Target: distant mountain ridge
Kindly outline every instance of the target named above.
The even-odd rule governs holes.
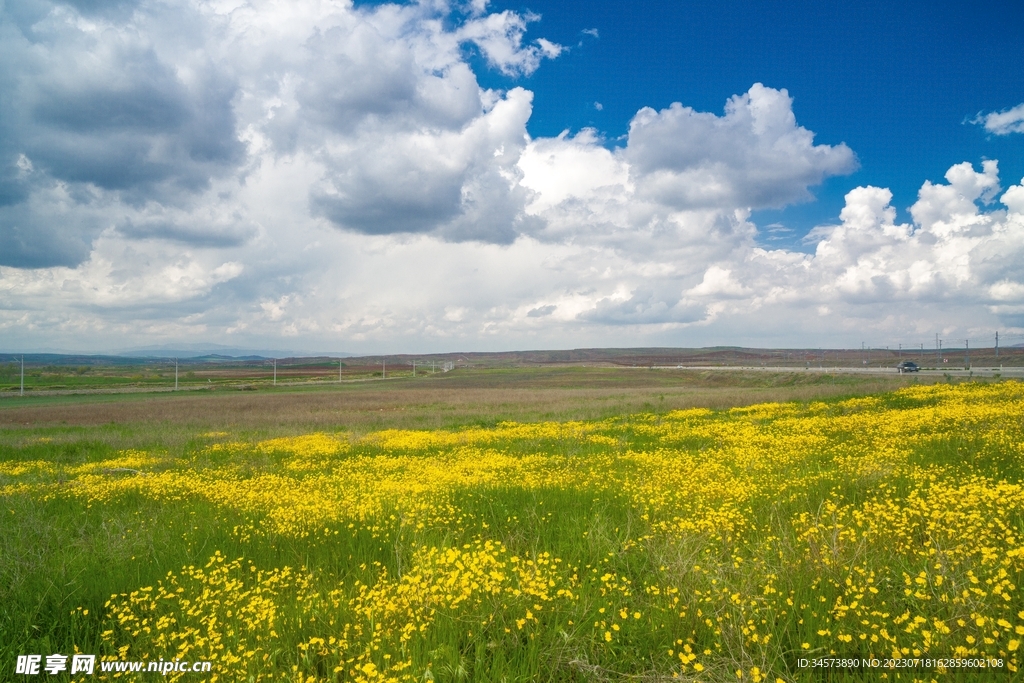
[[[775,349],[726,346],[695,348],[663,347],[629,348],[591,348],[482,352],[391,353],[366,355],[334,352],[313,352],[290,349],[263,349],[221,345],[200,342],[135,347],[113,352],[88,353],[43,349],[23,353],[27,365],[164,365],[175,360],[188,364],[223,364],[268,363],[273,360],[289,363],[330,362],[336,366],[340,359],[344,359],[343,366],[382,366],[385,359],[388,368],[449,361],[463,367],[504,367],[550,365],[598,365],[644,367],[667,366],[753,366],[782,365],[795,367],[832,366],[894,365],[901,360],[917,360],[923,366],[935,361],[936,351],[885,348],[823,349]],[[963,353],[964,363],[999,365],[1024,360],[1024,343],[1002,344],[1003,354],[997,356],[993,347],[943,348],[943,355],[955,360]],[[22,352],[0,351],[0,363],[21,363]]]
[[[131,348],[117,351],[113,355],[135,358],[186,358],[191,359],[208,358],[212,360],[253,360],[279,358],[318,357],[350,357],[354,354],[339,352],[312,352],[301,350],[257,349],[208,343],[182,343],[178,344],[157,345]]]

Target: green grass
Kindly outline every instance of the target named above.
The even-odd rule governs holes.
[[[459,548],[486,538],[503,543],[509,557],[558,559],[560,582],[576,574],[575,599],[539,600],[537,624],[521,630],[516,624],[535,601],[488,595],[460,610],[440,610],[425,633],[401,648],[395,638],[383,638],[382,650],[413,661],[416,679],[501,681],[668,680],[674,673],[699,681],[750,680],[753,665],[785,680],[821,680],[793,663],[805,641],[818,653],[843,652],[817,632],[836,625],[825,617],[858,569],[876,571],[888,612],[926,609],[903,593],[903,576],[931,570],[930,562],[871,536],[860,548],[826,540],[819,547],[801,537],[800,514],[820,515],[828,503],[851,512],[889,497],[898,502],[973,478],[1021,484],[1021,415],[1009,407],[992,417],[976,416],[928,437],[917,427],[886,437],[841,426],[811,427],[831,436],[791,463],[744,460],[748,429],[752,439],[798,439],[784,412],[749,419],[721,411],[700,419],[691,430],[671,431],[670,410],[704,406],[720,409],[777,397],[803,399],[790,409],[795,420],[808,418],[811,400],[826,402],[825,414],[837,419],[868,414],[843,400],[878,386],[861,380],[840,387],[796,373],[791,377],[697,375],[687,384],[657,372],[626,379],[613,372],[568,370],[529,374],[500,371],[465,375],[448,385],[424,381],[376,387],[179,397],[42,397],[1,409],[0,463],[51,462],[55,470],[0,476],[0,679],[10,675],[17,654],[80,651],[113,656],[108,599],[165,581],[188,566],[205,567],[214,553],[251,562],[263,572],[287,566],[309,574],[310,588],[281,587],[279,625],[269,665],[252,671],[291,677],[291,666],[332,681],[337,657],[303,653],[300,644],[330,631],[326,621],[362,623],[353,605],[358,585],[372,586],[413,573],[423,548]],[[194,472],[213,481],[251,482],[275,474],[322,489],[318,471],[288,470],[293,455],[251,446],[262,439],[326,430],[356,444],[344,458],[413,464],[436,457],[433,451],[400,452],[358,440],[378,428],[492,429],[505,420],[532,422],[548,419],[603,421],[592,433],[612,436],[615,445],[549,436],[498,440],[451,466],[469,466],[495,452],[521,463],[539,455],[557,471],[579,473],[600,461],[603,475],[583,485],[528,484],[514,477],[492,484],[439,490],[432,495],[455,516],[420,527],[401,496],[356,525],[337,515],[300,533],[274,526],[273,509],[223,505],[192,495],[168,500],[128,490],[100,502],[73,494],[78,466],[114,460],[127,448],[155,455],[155,464],[99,470],[98,480],[130,482],[141,477]],[[692,472],[694,498],[672,502],[668,513],[636,496],[649,479],[674,475],[671,469],[645,471],[630,457],[661,452]],[[869,423],[884,426],[943,404],[933,394],[882,394]],[[656,525],[681,515],[687,520],[735,503],[750,522],[746,528],[667,532]],[[893,437],[902,454],[893,468],[851,475],[838,465],[850,452],[866,464]],[[968,570],[990,578],[996,572],[966,549],[948,580],[962,580]],[[702,674],[678,669],[679,640],[708,655]],[[995,518],[1017,537],[1024,533],[1020,508],[1009,506]],[[752,646],[740,623],[755,615],[771,644]],[[133,645],[135,655],[172,656],[120,631],[115,645]],[[611,645],[602,638],[610,610],[629,607]],[[297,602],[305,595],[327,596],[334,589],[345,595],[341,606]],[[1017,587],[1022,577],[1011,561],[1013,586],[1006,611],[1024,609]],[[755,487],[748,496],[738,489],[715,494],[716,477]],[[751,467],[793,487],[761,489]],[[877,675],[834,671],[825,680],[877,680]],[[250,444],[236,451],[213,451],[209,445],[227,440]],[[926,604],[928,618],[954,619],[954,611]],[[783,608],[765,586],[808,608]],[[682,603],[666,608],[666,587],[678,592]],[[252,574],[240,570],[238,581],[254,590]],[[1003,535],[999,553],[1017,547]],[[752,603],[743,606],[728,599],[733,592]],[[351,664],[337,679],[350,680]],[[205,436],[221,428],[229,437]]]

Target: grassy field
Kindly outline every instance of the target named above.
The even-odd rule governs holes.
[[[591,371],[597,369],[760,367],[848,371],[859,370],[895,371],[896,365],[903,360],[917,361],[923,368],[956,371],[969,367],[984,371],[1019,371],[1024,365],[1024,347],[995,348],[948,349],[940,356],[930,351],[905,349],[757,349],[730,347],[706,348],[644,348],[437,354],[421,356],[403,355],[340,358],[318,357],[278,358],[210,356],[175,359],[51,354],[28,354],[24,357],[0,352],[0,400],[22,393],[22,379],[27,394],[146,392],[165,391],[178,390],[258,390],[285,385],[322,386],[340,382],[353,383],[383,379],[397,379],[442,374],[446,364],[487,380],[503,372],[514,381],[529,381],[540,373],[557,379],[562,371]],[[25,360],[23,378],[21,362]]]
[[[1015,382],[924,385],[913,378],[693,373],[564,368],[527,371],[476,372],[322,389],[139,396],[33,397],[0,405],[0,680],[35,680],[13,675],[16,655],[82,652],[129,660],[211,660],[212,674],[168,674],[168,680],[411,681],[745,681],[1014,679],[1024,635],[1022,522],[1024,518],[1024,385]],[[999,674],[922,669],[813,671],[798,660],[830,656],[995,658],[1004,662]]]

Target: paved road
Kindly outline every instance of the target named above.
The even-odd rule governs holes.
[[[813,365],[804,367],[792,366],[677,366],[653,366],[654,369],[671,370],[732,371],[781,372],[803,372],[889,375],[898,374],[897,368],[881,366],[845,367],[834,367]],[[916,373],[905,373],[909,375],[968,377],[976,376],[987,377],[1017,377],[1024,378],[1024,367],[974,367],[970,369],[960,367],[937,370],[933,369],[923,369]]]

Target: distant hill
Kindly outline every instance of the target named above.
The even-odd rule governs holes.
[[[740,366],[749,367],[893,367],[902,360],[912,360],[927,368],[940,362],[951,366],[962,364],[1020,366],[1024,360],[1024,344],[1004,345],[998,358],[994,348],[943,349],[941,362],[933,350],[864,348],[858,349],[767,349],[724,346],[700,348],[651,347],[647,348],[597,348],[487,352],[442,352],[438,353],[353,355],[348,353],[319,353],[294,350],[256,349],[197,343],[128,348],[113,354],[89,354],[61,352],[28,353],[24,355],[26,365],[79,366],[165,366],[176,360],[181,364],[214,366],[259,365],[275,360],[279,368],[284,365],[289,367],[327,365],[346,367],[382,368],[385,361],[388,369],[449,363],[458,368],[506,368],[543,366],[706,367]],[[22,354],[0,353],[0,363],[20,363]]]
[[[182,343],[171,345],[159,345],[131,348],[115,352],[116,356],[135,358],[174,358],[217,361],[222,360],[256,360],[278,358],[320,357],[350,357],[352,354],[342,352],[316,353],[305,351],[243,348],[209,343]]]
[[[66,353],[28,353],[22,354],[0,353],[0,363],[20,363],[23,357],[26,365],[88,366],[125,366],[138,364],[140,359],[122,356]]]
[[[16,353],[0,352],[0,363],[20,363],[23,357],[26,364],[64,366],[113,366],[148,365],[156,363],[166,363],[174,359],[190,363],[226,363],[277,359],[318,358],[351,358],[352,354],[334,352],[316,353],[288,350],[251,349],[207,344],[180,344],[126,349],[107,354],[70,352],[58,350],[47,350],[35,353]]]

